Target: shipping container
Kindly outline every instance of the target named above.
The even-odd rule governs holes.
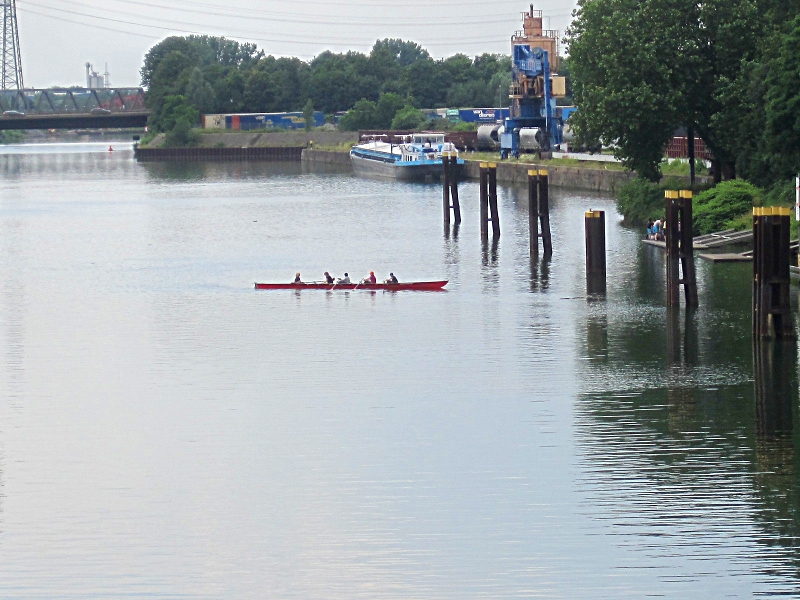
[[[502,121],[510,116],[510,112],[508,108],[474,108],[470,109],[460,109],[458,112],[461,121],[469,123],[490,123],[494,124],[498,121]]]
[[[229,114],[218,114],[204,115],[203,122],[203,127],[207,129],[226,129],[247,131],[261,129],[301,129],[305,127],[305,120],[302,112],[288,112],[286,113],[251,113]],[[325,124],[324,114],[320,111],[315,111],[313,126],[319,127]]]

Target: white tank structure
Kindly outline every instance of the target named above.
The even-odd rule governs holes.
[[[500,141],[500,136],[505,130],[504,126],[499,124],[494,124],[492,125],[482,125],[478,127],[477,134],[477,144],[480,149],[495,149],[499,147]]]
[[[524,151],[539,151],[542,147],[542,142],[545,136],[544,132],[542,132],[541,128],[523,128],[519,130],[520,149]]]
[[[573,141],[575,137],[575,135],[569,124],[565,123],[563,127],[562,133],[562,137],[563,143],[569,143]]]

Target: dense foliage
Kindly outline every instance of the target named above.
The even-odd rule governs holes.
[[[753,206],[763,205],[765,193],[755,186],[740,179],[722,182],[711,188],[696,194],[693,201],[693,235],[702,235],[726,229],[737,229],[751,225],[751,213]],[[660,183],[654,183],[641,178],[636,178],[624,184],[618,192],[617,202],[619,211],[624,215],[626,225],[641,226],[649,221],[665,217],[665,190],[685,188],[685,183],[681,180],[668,178]],[[779,198],[774,198],[768,203],[781,203]]]
[[[471,59],[461,53],[440,61],[431,58],[428,52],[413,42],[393,39],[378,40],[368,55],[357,52],[337,54],[327,51],[308,62],[295,58],[266,56],[253,45],[211,36],[175,37],[164,39],[148,51],[141,70],[142,84],[147,87],[147,103],[155,114],[153,126],[161,130],[165,127],[163,111],[168,97],[181,96],[201,114],[208,113],[302,111],[308,104],[328,114],[357,107],[358,113],[350,121],[374,123],[373,118],[388,128],[398,111],[404,110],[407,117],[416,116],[415,108],[490,106],[507,105],[507,89],[510,82],[510,58],[502,55],[484,54]],[[372,117],[365,117],[372,110]]]
[[[714,174],[730,178],[737,173],[763,186],[800,170],[800,50],[800,0],[579,0],[575,19],[567,34],[574,99],[579,108],[573,124],[582,137],[616,145],[617,156],[647,179],[657,180],[664,148],[677,127],[691,128],[711,149],[719,162]]]
[[[744,181],[738,180],[732,180],[719,183],[714,187],[699,194],[693,200],[693,223],[694,235],[701,235],[727,229],[736,228],[736,223],[742,216],[751,214],[753,206],[758,206],[762,204],[761,192],[758,188]]]
[[[619,212],[623,215],[625,224],[633,226],[646,224],[648,220],[653,219],[663,218],[665,210],[665,198],[664,191],[668,189],[679,189],[684,186],[677,180],[666,180],[660,184],[650,182],[642,178],[636,178],[624,183],[617,192],[617,204]]]

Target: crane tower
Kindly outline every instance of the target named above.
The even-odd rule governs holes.
[[[510,115],[505,121],[505,129],[501,136],[501,157],[506,159],[509,155],[520,156],[520,131],[534,134],[541,150],[549,150],[553,145],[561,143],[561,127],[556,115],[555,98],[565,96],[565,78],[556,75],[559,64],[558,31],[544,30],[542,11],[535,10],[531,4],[530,11],[523,13],[523,29],[512,36],[512,83],[509,96],[511,100]]]
[[[2,67],[2,80],[0,84],[0,89],[24,89],[21,60],[16,9],[16,0],[1,0],[3,9]]]

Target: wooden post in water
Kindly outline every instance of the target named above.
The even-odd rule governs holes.
[[[753,335],[755,339],[791,339],[795,337],[790,303],[790,209],[786,207],[759,207],[753,209],[754,254],[753,259],[754,272],[753,283]]]
[[[587,294],[606,294],[606,255],[605,232],[605,211],[591,211],[585,212],[585,242]]]
[[[538,188],[539,184],[538,175],[538,170],[528,170],[528,200],[530,257],[538,256],[539,244],[539,209]]]
[[[451,155],[449,161],[449,176],[453,215],[455,225],[459,225],[461,222],[461,215],[458,188],[458,159],[456,155]]]
[[[488,241],[488,221],[489,217],[488,200],[489,195],[488,188],[488,163],[482,162],[480,166],[479,192],[480,196],[480,233],[482,241]]]
[[[500,234],[500,225],[498,207],[496,179],[497,163],[489,163],[488,168],[488,197],[490,213],[490,217],[492,224],[493,237],[499,238]]]
[[[548,172],[545,170],[539,170],[538,174],[539,184],[539,213],[541,225],[541,233],[544,253],[544,257],[548,258],[552,256],[552,246],[549,217],[549,187]]]
[[[698,306],[698,299],[694,263],[692,230],[693,226],[692,217],[692,192],[688,190],[675,191],[666,189],[665,193],[666,209],[666,221],[665,225],[667,257],[667,305],[676,305],[680,303],[680,285],[683,283],[686,306]]]
[[[449,163],[449,152],[442,152],[442,180],[443,186],[442,190],[443,206],[443,215],[445,228],[450,226],[450,211],[451,207],[450,200],[450,183],[449,178],[450,174]]]

